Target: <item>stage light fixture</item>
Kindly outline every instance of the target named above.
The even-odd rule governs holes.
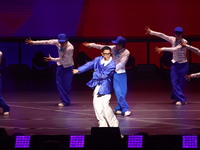
[[[192,135],[186,135],[182,136],[182,148],[198,148],[198,136]]]
[[[70,138],[70,148],[84,148],[85,136],[83,135],[71,135]]]
[[[143,135],[129,135],[128,138],[128,148],[143,148]]]
[[[31,136],[16,136],[16,137],[15,141],[16,139],[15,144],[15,148],[29,148],[30,146]]]

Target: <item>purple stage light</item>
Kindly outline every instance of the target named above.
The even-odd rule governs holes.
[[[15,147],[16,148],[29,148],[30,146],[31,136],[16,136]]]
[[[84,148],[85,135],[84,137],[84,135],[73,135],[71,136],[70,137],[70,148]]]
[[[143,136],[141,135],[129,135],[128,138],[128,148],[142,148],[143,146]]]
[[[182,148],[198,148],[198,136],[192,136],[186,135],[188,136],[183,136],[182,139]]]

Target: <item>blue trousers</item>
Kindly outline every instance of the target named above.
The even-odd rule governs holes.
[[[0,107],[4,108],[3,109],[3,112],[9,112],[10,110],[10,108],[6,103],[3,98],[2,93],[2,77],[0,73]]]
[[[128,104],[126,101],[127,87],[127,77],[126,73],[119,74],[115,73],[114,72],[113,79],[113,86],[114,90],[118,103],[116,107],[115,106],[115,111],[122,111],[122,113],[127,112],[125,111],[130,111]]]
[[[184,95],[182,91],[184,87],[185,82],[186,80],[185,81],[185,76],[188,72],[188,65],[187,61],[186,63],[179,63],[175,62],[177,63],[172,63],[171,72],[171,80],[172,88],[171,99],[175,100],[176,101],[184,101],[182,102],[186,101],[185,95]]]
[[[73,66],[66,68],[65,68],[61,65],[57,67],[56,76],[56,83],[59,94],[63,104],[67,106],[68,105],[70,105],[70,101],[69,96],[68,96],[71,89],[71,87],[73,76],[72,69],[75,67]]]

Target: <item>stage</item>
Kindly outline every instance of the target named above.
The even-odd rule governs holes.
[[[3,94],[5,99],[11,108],[10,116],[2,116],[2,109],[0,109],[0,128],[4,128],[9,136],[20,134],[29,135],[91,135],[91,127],[99,127],[95,116],[92,104],[92,90],[84,84],[89,80],[90,76],[86,75],[78,75],[74,76],[73,87],[70,94],[71,102],[71,106],[61,107],[56,106],[59,101],[59,98],[54,81],[55,79],[53,74],[52,76],[48,78],[44,76],[40,78],[36,77],[22,76],[9,76],[4,81],[4,89]],[[174,105],[170,99],[170,95],[171,87],[169,78],[157,76],[137,76],[131,73],[132,74],[128,74],[128,89],[127,100],[132,112],[131,116],[127,117],[122,116],[118,116],[120,131],[122,135],[134,135],[139,133],[151,135],[196,135],[200,134],[200,114],[199,89],[200,79],[193,79],[189,82],[187,82],[184,92],[187,98],[188,103],[187,105],[179,106]],[[110,106],[114,109],[116,102],[115,96],[113,93]]]

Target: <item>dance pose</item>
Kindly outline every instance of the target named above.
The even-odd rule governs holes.
[[[118,121],[110,106],[109,105],[111,97],[112,87],[112,78],[116,67],[115,63],[112,59],[111,54],[111,49],[108,47],[103,47],[102,50],[102,56],[97,57],[92,61],[88,62],[85,64],[81,66],[76,69],[73,69],[73,73],[75,74],[79,73],[78,74],[82,73],[91,69],[94,69],[93,78],[86,84],[90,87],[94,89],[93,96],[93,103],[95,114],[97,118],[99,125],[99,127],[118,127],[119,122]]]
[[[4,108],[3,109],[3,115],[9,115],[10,111],[10,108],[6,103],[3,98],[2,93],[2,74],[0,74],[0,107]],[[0,62],[1,64],[3,54],[0,50]]]
[[[74,67],[73,55],[74,49],[73,45],[68,41],[66,34],[59,34],[58,37],[58,39],[45,40],[35,41],[31,40],[30,38],[25,40],[26,43],[32,45],[55,45],[58,49],[58,55],[60,55],[56,58],[51,57],[50,53],[49,56],[44,58],[46,62],[52,61],[57,62],[58,68],[57,66],[56,75],[56,82],[57,88],[62,102],[58,103],[58,106],[62,107],[63,106],[69,106],[70,104],[69,92],[70,92],[73,75],[72,70]]]
[[[113,85],[115,93],[118,103],[116,107],[115,108],[115,114],[127,116],[131,115],[131,112],[128,104],[126,100],[127,88],[127,76],[125,68],[125,66],[128,60],[130,53],[125,47],[126,41],[126,39],[120,36],[118,36],[116,40],[112,41],[113,44],[116,44],[108,46],[111,48],[111,52],[113,55],[113,60],[115,61],[116,65],[115,74],[114,72],[113,81]],[[82,44],[87,47],[90,47],[98,49],[102,49],[102,48],[107,45],[102,45],[94,43],[88,43],[86,42]]]
[[[183,32],[183,28],[181,27],[176,27],[174,30],[174,35],[176,36],[169,36],[159,32],[154,31],[147,27],[146,29],[146,33],[152,35],[157,36],[171,43],[172,47],[177,47],[175,48],[176,50],[165,48],[156,48],[156,49],[158,52],[163,51],[171,51],[173,55],[172,61],[171,72],[171,80],[172,88],[171,99],[175,101],[173,102],[177,105],[182,105],[186,104],[186,98],[182,91],[184,87],[185,81],[185,76],[188,72],[188,64],[186,54],[186,47],[183,47],[179,44],[182,43],[187,43],[187,41],[186,40],[182,38]],[[178,47],[175,46],[180,46]]]

